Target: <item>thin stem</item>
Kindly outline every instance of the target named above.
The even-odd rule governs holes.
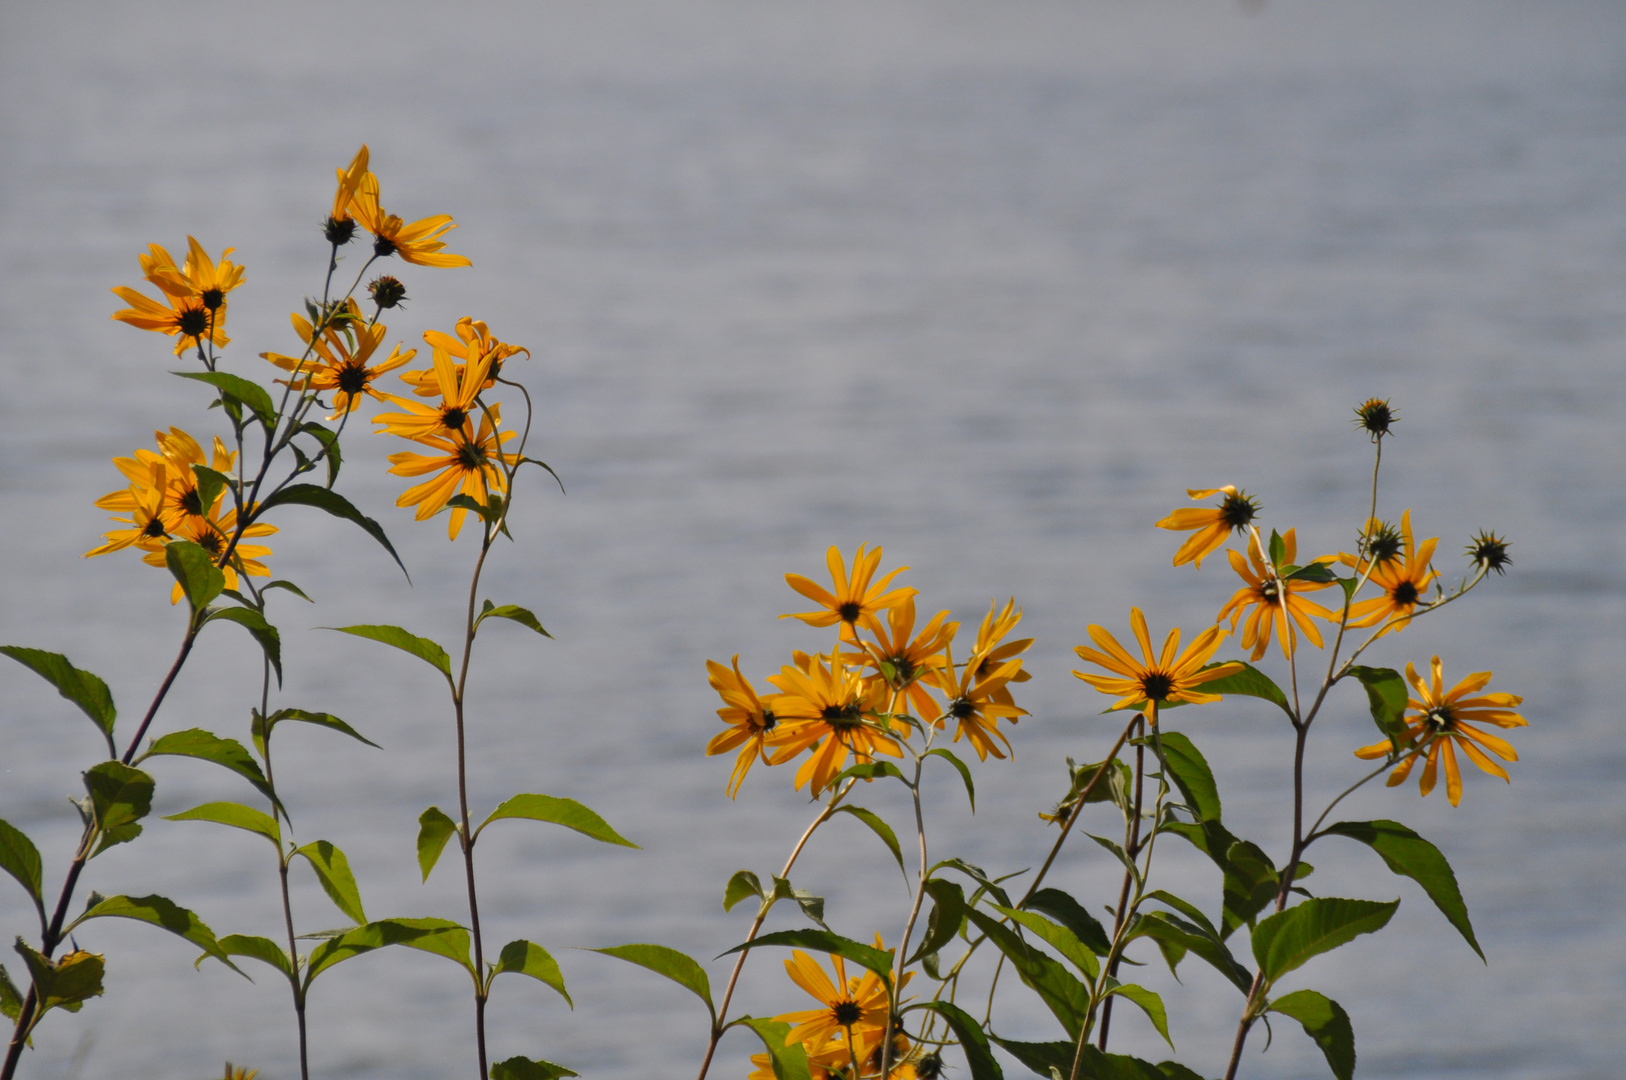
[[[475,607],[479,580],[492,542],[489,526],[483,535],[481,548],[472,577],[466,616],[465,642],[458,679],[453,688],[453,700],[456,722],[458,791],[460,813],[459,836],[464,858],[475,969],[475,1012],[477,1047],[481,1080],[487,1080],[488,1070],[485,1025],[485,1008],[489,988],[484,979],[483,944],[479,916],[474,863],[474,835],[471,831],[467,787],[467,759],[464,698],[467,678],[476,631]]]
[[[1137,857],[1143,798],[1145,744],[1143,739],[1136,747],[1136,777],[1132,811],[1126,827],[1126,841],[1125,852],[1132,864]],[[1120,935],[1127,920],[1130,889],[1135,880],[1131,868],[1126,868],[1115,916],[1114,940]],[[1106,1051],[1114,1000],[1109,997],[1103,1005],[1100,1032],[1098,1038],[1098,1049]],[[1105,973],[1107,978],[1115,978],[1122,954],[1115,954],[1111,959]],[[1137,722],[1137,730],[1144,735],[1144,724]]]
[[[908,945],[923,902],[929,866],[925,829],[919,788],[924,759],[917,756],[914,782],[910,787],[914,806],[919,852],[919,869],[910,911],[902,936],[896,947],[892,984],[889,988],[889,1005],[881,1052],[881,1076],[886,1078],[890,1074],[894,1052],[893,1038]]]

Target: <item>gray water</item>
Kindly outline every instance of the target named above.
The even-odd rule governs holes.
[[[1374,650],[1384,665],[1444,656],[1449,676],[1484,669],[1526,699],[1511,789],[1471,769],[1460,809],[1408,787],[1361,791],[1347,816],[1402,818],[1451,857],[1490,962],[1483,966],[1420,894],[1358,849],[1319,854],[1318,893],[1403,900],[1394,924],[1294,976],[1339,998],[1354,1018],[1362,1077],[1614,1079],[1623,1060],[1625,747],[1616,702],[1626,618],[1621,365],[1626,319],[1626,13],[1617,3],[1267,3],[473,4],[459,14],[428,4],[8,4],[0,12],[0,551],[0,641],[50,648],[105,676],[133,725],[181,635],[163,575],[123,556],[82,561],[106,525],[91,499],[121,482],[108,463],[171,423],[212,434],[159,337],[108,321],[146,243],[234,245],[249,277],[232,304],[233,368],[266,378],[255,353],[292,345],[284,313],[319,285],[332,172],[367,140],[390,208],[409,217],[452,212],[473,270],[401,269],[413,299],[391,328],[409,341],[468,312],[531,348],[538,451],[565,478],[568,496],[535,481],[487,575],[491,597],[532,607],[558,640],[494,631],[481,648],[473,706],[474,802],[535,790],[586,800],[644,849],[636,853],[517,823],[493,829],[482,849],[489,940],[539,940],[558,955],[577,1007],[524,979],[497,984],[494,1056],[541,1055],[602,1079],[691,1075],[706,1034],[699,1004],[659,978],[570,947],[658,940],[706,959],[739,941],[748,919],[718,903],[730,872],[776,869],[810,812],[782,770],[754,772],[736,803],[722,795],[729,763],[700,753],[716,726],[702,662],[734,654],[759,679],[825,637],[774,616],[799,607],[782,574],[821,575],[824,547],[882,543],[925,607],[976,620],[991,598],[1018,597],[1034,646],[1014,762],[979,767],[976,817],[947,773],[932,796],[932,847],[1006,873],[1037,864],[1048,838],[1035,817],[1064,782],[1061,758],[1100,756],[1112,735],[1098,696],[1067,674],[1091,621],[1121,630],[1134,603],[1159,627],[1203,625],[1234,587],[1223,562],[1171,570],[1177,538],[1149,527],[1195,486],[1241,483],[1312,552],[1346,546],[1364,511],[1371,448],[1347,423],[1365,396],[1392,397],[1403,419],[1385,457],[1382,514],[1408,509],[1449,568],[1479,527],[1512,535],[1513,573]],[[307,730],[283,738],[279,777],[302,838],[329,837],[350,853],[372,915],[459,914],[455,867],[420,884],[412,844],[422,807],[453,802],[449,722],[427,668],[314,627],[389,621],[450,641],[474,548],[395,508],[384,443],[355,432],[341,487],[391,532],[414,586],[357,530],[290,511],[272,563],[319,602],[278,601],[289,679],[281,703],[337,713],[385,746],[381,752]],[[109,958],[108,993],[75,1017],[50,1016],[24,1066],[27,1077],[205,1077],[226,1057],[277,1080],[297,1075],[286,991],[261,973],[252,985],[147,927],[101,923],[80,939]],[[471,1072],[468,990],[450,964],[407,951],[356,959],[313,990],[313,1065],[322,1077],[430,1078]],[[223,932],[278,933],[270,854],[247,835],[156,819],[204,800],[245,796],[239,781],[201,764],[157,760],[158,802],[146,837],[96,860],[88,887],[174,896]],[[55,883],[75,834],[65,797],[97,750],[95,732],[45,685],[15,666],[2,674],[0,815],[36,837]],[[1281,852],[1290,740],[1271,715],[1231,701],[1185,723],[1217,768],[1231,828]],[[846,822],[797,871],[849,936],[897,935],[906,897],[878,842]],[[158,723],[245,736],[253,654],[231,629],[205,638]],[[1179,986],[1154,962],[1136,974],[1169,1000],[1180,1061],[1221,1073],[1239,1001],[1225,982],[1191,964]],[[1374,738],[1359,693],[1337,697],[1311,754],[1311,787],[1323,800],[1356,775],[1349,750]],[[1244,1076],[1324,1077],[1316,1048],[1290,1025],[1250,1045]],[[1099,905],[1117,888],[1105,855],[1071,847],[1054,880]],[[770,957],[750,968],[739,1002],[760,1014],[805,1007]],[[1175,851],[1160,872],[1213,911],[1219,883],[1205,863]],[[1013,986],[999,1026],[1014,1037],[1056,1037],[1038,1003]],[[1168,1057],[1148,1025],[1127,1014],[1113,1029],[1117,1049]],[[0,890],[0,930],[28,934],[32,913],[10,884]],[[340,921],[308,879],[295,898],[306,929]],[[742,1076],[750,1042],[731,1035],[713,1075]],[[869,803],[901,824],[904,807],[877,791]]]

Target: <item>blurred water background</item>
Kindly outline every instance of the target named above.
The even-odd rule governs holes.
[[[232,369],[268,379],[257,351],[293,349],[285,312],[319,287],[333,172],[366,140],[392,212],[455,215],[472,270],[399,269],[413,298],[390,324],[407,341],[470,313],[531,348],[538,451],[562,474],[568,496],[535,482],[487,577],[489,596],[533,607],[558,641],[498,630],[482,645],[472,706],[475,803],[533,790],[586,800],[644,848],[630,853],[540,826],[494,829],[482,847],[489,940],[529,936],[559,956],[577,1008],[525,979],[497,987],[494,1056],[541,1055],[603,1080],[691,1075],[705,1039],[699,1004],[655,976],[570,947],[652,940],[708,958],[740,940],[748,919],[718,902],[732,870],[776,870],[810,812],[783,770],[754,772],[736,803],[722,796],[729,762],[700,755],[716,724],[702,662],[736,653],[759,679],[825,636],[774,616],[800,606],[781,575],[821,576],[826,545],[883,544],[928,613],[947,606],[973,624],[992,598],[1018,597],[1034,646],[1014,762],[980,767],[976,817],[945,770],[932,802],[934,848],[1005,873],[1038,863],[1065,756],[1098,757],[1111,737],[1099,697],[1068,674],[1090,621],[1124,631],[1132,602],[1158,627],[1203,625],[1235,586],[1223,562],[1170,570],[1177,537],[1150,528],[1190,487],[1241,483],[1312,552],[1348,546],[1364,510],[1371,447],[1348,423],[1363,397],[1392,397],[1403,419],[1386,455],[1381,514],[1412,513],[1450,571],[1476,528],[1506,531],[1516,566],[1460,608],[1384,641],[1377,663],[1444,657],[1450,678],[1485,668],[1527,700],[1512,788],[1473,771],[1461,807],[1375,786],[1350,802],[1347,817],[1401,817],[1452,858],[1490,963],[1483,966],[1420,893],[1358,848],[1320,854],[1319,893],[1404,899],[1391,928],[1313,964],[1296,984],[1331,991],[1354,1017],[1362,1077],[1617,1078],[1625,1055],[1626,929],[1621,898],[1626,751],[1617,701],[1626,618],[1621,358],[1626,329],[1626,8],[1613,2],[1087,3],[212,4],[15,2],[0,11],[0,640],[57,650],[108,679],[133,725],[182,632],[162,574],[124,556],[81,560],[107,525],[90,501],[121,482],[109,463],[169,424],[214,434],[160,338],[108,321],[146,243],[233,245],[249,276],[231,303]],[[310,511],[287,514],[272,563],[319,602],[276,601],[290,679],[282,703],[337,713],[385,746],[382,753],[311,730],[283,736],[279,776],[303,839],[329,837],[350,853],[372,914],[458,914],[455,866],[420,885],[412,844],[422,807],[454,802],[449,722],[428,670],[380,647],[306,628],[383,621],[451,640],[474,548],[395,508],[386,444],[355,432],[340,488],[390,530],[414,587],[362,533]],[[147,927],[101,923],[80,942],[109,955],[108,994],[74,1018],[48,1018],[26,1077],[205,1077],[227,1056],[276,1080],[298,1075],[285,989],[265,973],[252,985]],[[322,1077],[428,1079],[472,1071],[468,989],[451,965],[403,949],[336,968],[313,990],[313,1065]],[[166,758],[147,836],[96,861],[87,886],[174,896],[223,932],[277,933],[273,868],[257,840],[155,816],[246,792],[219,769]],[[65,797],[96,752],[96,734],[42,682],[14,665],[0,673],[0,813],[39,841],[53,889],[76,834]],[[1282,851],[1291,739],[1267,709],[1230,701],[1187,723],[1219,773],[1231,828]],[[854,822],[834,825],[795,877],[827,895],[831,924],[854,937],[897,936],[906,896],[880,845]],[[232,629],[207,636],[158,722],[246,737],[252,647]],[[1138,974],[1169,997],[1180,1061],[1221,1073],[1239,1006],[1234,990],[1193,961],[1180,987],[1154,963]],[[1355,775],[1350,749],[1374,738],[1358,689],[1338,696],[1311,754],[1312,786],[1325,797]],[[1321,1077],[1327,1067],[1302,1033],[1280,1029],[1267,1055],[1252,1041],[1245,1076]],[[805,1007],[771,956],[750,967],[741,1001],[758,1014]],[[1117,880],[1105,854],[1072,847],[1055,882],[1106,904]],[[1217,909],[1218,880],[1205,862],[1179,851],[1166,879]],[[1014,1037],[1054,1038],[1049,1016],[1017,986],[1001,1024]],[[1168,1057],[1148,1025],[1127,1013],[1113,1029],[1117,1049]],[[308,879],[296,897],[307,929],[339,920]],[[742,1076],[750,1040],[731,1035],[713,1075]],[[28,933],[31,911],[4,887],[0,928]]]

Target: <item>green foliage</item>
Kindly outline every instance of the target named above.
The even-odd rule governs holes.
[[[538,794],[521,794],[512,797],[497,807],[475,831],[476,838],[485,826],[496,820],[511,818],[528,819],[561,825],[605,843],[635,848],[639,847],[620,835],[595,812],[575,800]]]
[[[94,674],[77,668],[63,655],[25,647],[0,645],[0,652],[27,667],[56,687],[60,695],[80,708],[104,736],[110,758],[118,756],[113,738],[116,710],[110,691],[105,682]]]
[[[1260,922],[1252,934],[1252,948],[1268,989],[1281,977],[1315,956],[1345,944],[1360,934],[1374,932],[1387,924],[1400,903],[1332,898],[1314,898],[1275,914]]]
[[[1484,955],[1476,940],[1456,878],[1447,860],[1437,848],[1404,825],[1394,821],[1381,819],[1368,822],[1340,822],[1322,830],[1316,835],[1337,835],[1349,837],[1369,846],[1381,856],[1391,871],[1416,881],[1442,913],[1484,961]]]
[[[1177,915],[1161,911],[1145,911],[1132,936],[1149,937],[1158,945],[1173,972],[1185,954],[1195,955],[1212,965],[1245,995],[1250,992],[1253,975],[1237,961],[1216,929],[1201,911],[1188,903],[1160,889],[1147,893],[1147,898],[1167,904],[1182,914]]]
[[[72,952],[54,962],[29,946],[19,937],[14,947],[22,957],[31,977],[36,994],[35,1024],[45,1012],[55,1007],[77,1012],[85,1000],[103,994],[104,961],[101,955],[85,952]]]
[[[271,734],[277,724],[286,721],[300,722],[337,731],[374,748],[380,747],[360,734],[344,721],[330,714],[289,708],[277,710],[266,717],[254,709],[251,729],[253,740],[262,757],[266,755],[266,747]]]
[[[294,854],[305,858],[315,872],[321,886],[338,909],[355,924],[362,924],[367,921],[356,881],[349,867],[347,858],[342,851],[328,841],[319,840],[297,849]]]
[[[4,820],[0,820],[0,869],[9,874],[22,885],[43,915],[42,896],[42,862],[37,849],[28,836]]]
[[[215,802],[198,806],[186,811],[166,816],[164,820],[177,821],[207,821],[242,829],[266,837],[281,852],[280,828],[276,819],[257,809],[233,802]]]
[[[1370,712],[1377,727],[1390,741],[1395,753],[1400,753],[1407,729],[1403,719],[1409,695],[1407,685],[1401,675],[1392,669],[1354,666],[1347,672],[1364,686],[1368,694]]]
[[[170,372],[179,377],[205,383],[219,391],[223,402],[236,402],[249,408],[268,432],[275,428],[277,421],[277,413],[269,395],[263,387],[249,380],[233,374],[217,371],[199,372]]]
[[[190,757],[215,763],[244,778],[275,804],[277,799],[258,763],[245,747],[233,739],[220,737],[202,729],[194,728],[167,734],[152,742],[147,749],[135,759],[136,764],[156,756],[179,756]]]
[[[121,895],[100,899],[63,930],[64,936],[91,919],[110,917],[125,918],[153,925],[179,936],[203,949],[205,954],[220,961],[241,974],[218,943],[212,931],[192,912],[159,895],[131,897]]]
[[[835,787],[851,777],[868,781],[884,777],[888,777],[905,780],[903,773],[894,765],[889,762],[876,761],[856,764],[844,770],[832,779],[830,786]]]
[[[434,918],[398,919],[381,920],[355,927],[325,941],[312,952],[306,965],[304,986],[308,988],[316,976],[339,963],[361,954],[392,945],[420,946],[424,939],[460,935],[465,955],[467,951],[468,932],[455,922]],[[454,940],[443,954],[455,959],[456,945]],[[465,961],[460,961],[472,974],[472,966]]]
[[[972,1080],[1004,1080],[1003,1071],[991,1052],[988,1039],[981,1026],[976,1020],[952,1003],[944,1001],[923,1002],[923,1007],[939,1014],[946,1020],[958,1040],[965,1055]]]
[[[89,795],[87,805],[81,804],[98,833],[99,841],[91,856],[98,855],[112,846],[132,840],[142,832],[142,826],[137,823],[149,813],[155,783],[147,773],[116,761],[106,761],[94,766],[82,775]]]
[[[1256,916],[1276,898],[1280,883],[1278,872],[1267,854],[1251,841],[1238,840],[1227,850],[1224,870],[1222,936],[1227,937],[1242,924],[1253,927]]]
[[[542,947],[526,940],[521,939],[507,943],[500,952],[498,961],[492,968],[491,977],[505,973],[513,973],[527,976],[544,983],[560,994],[573,1009],[573,1003],[566,989],[562,975],[554,958]]]
[[[788,879],[773,876],[774,889],[764,898],[770,903],[783,899],[790,899],[795,901],[807,917],[826,930],[830,928],[824,923],[824,899],[806,890],[794,888]]]
[[[308,435],[317,441],[328,467],[327,489],[332,489],[342,466],[342,456],[337,433],[314,421],[307,421],[299,425],[297,432]]]
[[[1187,806],[1200,821],[1219,821],[1221,817],[1221,802],[1213,775],[1204,757],[1187,736],[1175,731],[1162,731],[1157,740],[1170,777],[1186,799]]]
[[[224,575],[207,550],[192,541],[173,540],[163,548],[166,565],[181,587],[196,618],[204,612],[208,604],[220,595],[226,585]]]
[[[355,523],[382,545],[406,575],[404,565],[378,523],[362,514],[343,497],[329,489],[309,484],[291,484],[274,493],[260,504],[256,517],[278,505],[303,505],[315,507],[331,515]]]
[[[234,934],[219,938],[218,944],[227,955],[247,957],[258,960],[271,966],[290,979],[294,978],[292,965],[285,951],[275,943],[264,937]]]
[[[1271,702],[1283,710],[1291,720],[1294,714],[1285,694],[1269,677],[1251,665],[1240,661],[1225,661],[1224,664],[1240,664],[1241,670],[1202,684],[1202,692],[1248,696]],[[1220,666],[1221,661],[1205,665],[1204,670]]]
[[[517,1056],[493,1064],[490,1070],[491,1080],[557,1080],[568,1077],[576,1077],[581,1075],[565,1067],[538,1059],[529,1059]]]
[[[975,794],[973,781],[971,773],[967,765],[951,752],[944,748],[939,747],[928,751],[925,756],[938,756],[948,761],[959,773],[966,789],[972,812],[975,813]]]
[[[385,625],[355,625],[347,627],[335,627],[325,628],[377,641],[397,648],[423,660],[441,672],[451,682],[450,660],[445,650],[432,640],[416,636],[397,626]]]
[[[851,815],[861,821],[873,831],[886,845],[893,855],[901,871],[907,875],[899,841],[893,829],[878,815],[864,808],[850,805],[843,805],[836,811]]]
[[[811,1080],[811,1072],[804,1048],[799,1041],[786,1045],[786,1041],[792,1026],[781,1021],[748,1017],[741,1017],[737,1022],[752,1029],[761,1039],[769,1055],[771,1069],[776,1080]]]
[[[620,959],[647,969],[670,980],[691,991],[704,1002],[715,1025],[716,1015],[711,996],[708,976],[700,964],[684,953],[664,946],[652,944],[628,944],[619,946],[588,950]]]
[[[725,912],[730,911],[739,902],[749,896],[755,896],[761,899],[764,895],[760,881],[751,870],[739,870],[730,878],[725,888],[723,904]]]
[[[1069,894],[1054,888],[1044,888],[1034,892],[1022,906],[1028,910],[1042,912],[1071,930],[1078,940],[1098,956],[1105,956],[1110,952],[1111,942],[1104,928],[1092,915]]]
[[[19,1018],[23,1002],[23,994],[13,982],[4,965],[0,965],[0,1015],[14,1022]]]
[[[890,986],[892,952],[843,937],[827,930],[799,929],[767,934],[725,951],[719,957],[761,946],[783,946],[817,951],[851,960],[876,973]]]
[[[1058,962],[1022,941],[1011,929],[977,909],[970,908],[967,916],[1007,957],[1023,982],[1035,991],[1062,1024],[1070,1038],[1077,1039],[1089,1009],[1089,990]]]
[[[476,628],[488,617],[507,619],[529,628],[543,636],[551,639],[552,635],[544,629],[534,614],[527,609],[513,605],[494,606],[489,599],[483,602],[482,609],[474,624]]]
[[[1348,1015],[1338,1003],[1313,990],[1300,990],[1270,1002],[1266,1009],[1296,1019],[1322,1050],[1331,1069],[1337,1080],[1353,1080],[1356,1061],[1353,1031]]]
[[[912,964],[925,956],[935,953],[952,940],[964,924],[967,909],[962,888],[955,883],[936,878],[928,878],[923,887],[933,900],[933,907],[928,919],[924,936],[914,955],[907,962]]]
[[[1042,939],[1076,967],[1092,985],[1099,975],[1100,970],[1096,955],[1069,929],[1037,913],[995,905],[995,909]]]
[[[264,617],[260,611],[251,607],[224,607],[214,611],[204,620],[205,624],[221,620],[230,621],[245,627],[260,646],[276,675],[279,689],[282,683],[281,649],[279,632]]]
[[[457,832],[458,825],[436,806],[430,806],[419,817],[420,828],[417,840],[417,855],[423,878],[425,882],[439,859],[450,837]]]
[[[1157,1031],[1173,1049],[1173,1044],[1168,1031],[1166,1010],[1159,995],[1154,992],[1134,984],[1120,984],[1109,988],[1104,996],[1117,996],[1125,998],[1140,1007],[1150,1020]]]

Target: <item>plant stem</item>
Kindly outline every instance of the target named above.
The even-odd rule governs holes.
[[[487,1080],[488,1070],[485,1025],[485,1009],[489,988],[484,978],[483,944],[479,917],[473,852],[475,837],[471,830],[468,803],[464,696],[475,634],[475,607],[479,580],[493,539],[493,532],[489,524],[484,531],[481,548],[472,577],[466,616],[465,642],[458,679],[452,691],[456,723],[458,791],[460,815],[459,838],[464,857],[475,973],[475,1023],[480,1078]]]
[[[908,944],[922,905],[929,866],[925,829],[919,788],[924,759],[917,756],[914,783],[910,785],[916,819],[919,857],[919,869],[911,907],[902,936],[896,947],[892,984],[889,988],[889,1006],[881,1050],[881,1077],[890,1076],[894,1053],[893,1040]]]
[[[1136,780],[1132,811],[1127,829],[1125,852],[1132,863],[1139,853],[1139,834],[1143,802],[1144,762],[1145,745],[1143,741],[1136,749]],[[1121,933],[1126,921],[1130,889],[1133,882],[1133,873],[1126,867],[1115,918],[1114,939]],[[1108,997],[1103,1006],[1098,1044],[1098,1049],[1105,1051],[1108,1039],[1114,998]],[[1110,978],[1115,978],[1122,954],[1112,956],[1105,974]],[[1136,721],[1137,731],[1144,733],[1144,721]]]

